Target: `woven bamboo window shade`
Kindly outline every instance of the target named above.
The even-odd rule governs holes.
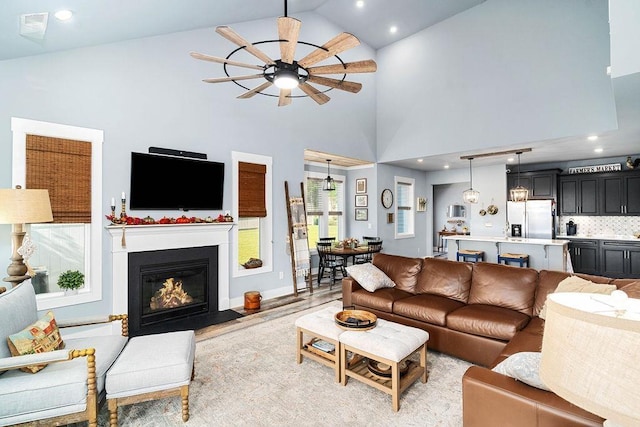
[[[32,189],[48,189],[50,197],[54,223],[91,223],[91,143],[88,142],[33,135],[27,135],[26,146],[26,187]]]
[[[266,165],[243,162],[239,162],[239,182],[238,186],[239,202],[239,217],[267,217],[265,189]]]

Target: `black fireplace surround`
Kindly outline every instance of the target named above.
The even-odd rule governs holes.
[[[218,311],[218,246],[208,246],[128,253],[128,297],[129,335],[134,336],[183,330],[193,330],[236,318],[241,315],[231,310]]]

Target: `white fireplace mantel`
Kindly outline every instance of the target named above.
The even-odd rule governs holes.
[[[234,223],[211,223],[150,225],[126,226],[111,225],[106,227],[111,237],[112,269],[112,293],[113,297],[112,312],[116,314],[128,313],[128,254],[132,252],[139,252],[170,249],[210,246],[218,246],[218,310],[225,310],[230,308],[229,288],[229,233]]]

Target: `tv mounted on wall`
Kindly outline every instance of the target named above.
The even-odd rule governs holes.
[[[223,205],[224,183],[224,163],[169,156],[131,152],[130,210],[170,210],[174,209],[189,210],[221,210]]]

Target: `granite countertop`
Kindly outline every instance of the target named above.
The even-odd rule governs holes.
[[[640,245],[640,238],[637,238],[632,235],[609,235],[587,234],[579,234],[570,236],[562,235],[556,236],[561,239],[586,239],[607,240],[633,241],[637,241]]]
[[[561,246],[569,243],[569,240],[557,239],[535,239],[531,238],[509,237],[483,236],[452,235],[454,236],[443,236],[444,239],[451,240],[479,241],[486,242],[509,243],[523,244],[546,245],[554,245]]]

